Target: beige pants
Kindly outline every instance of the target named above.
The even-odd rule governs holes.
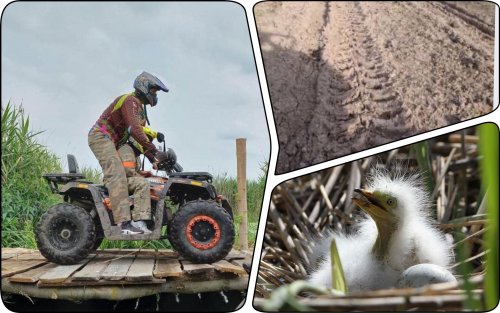
[[[128,183],[128,191],[134,195],[134,207],[132,211],[132,218],[134,221],[143,220],[151,220],[151,209],[150,186],[148,181],[137,172],[139,165],[140,159],[136,158],[135,154],[131,146],[126,144],[121,146],[118,151],[125,171]]]
[[[113,141],[107,136],[97,130],[91,130],[88,137],[88,142],[89,146],[99,162],[103,171],[103,181],[108,190],[112,209],[114,222],[118,225],[123,222],[131,220],[129,199],[128,184],[126,174],[120,157]]]

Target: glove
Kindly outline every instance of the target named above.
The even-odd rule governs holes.
[[[156,138],[159,143],[165,142],[164,141],[165,137],[163,136],[165,135],[159,132],[157,132],[157,136]]]

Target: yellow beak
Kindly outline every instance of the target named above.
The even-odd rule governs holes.
[[[361,189],[355,189],[354,192],[362,197],[356,198],[352,198],[352,201],[367,213],[375,220],[386,219],[388,218],[388,214],[392,216],[392,213],[386,210],[380,203],[379,199],[371,192]]]

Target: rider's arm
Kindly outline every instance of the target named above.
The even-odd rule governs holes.
[[[124,102],[121,108],[121,112],[130,134],[144,149],[144,154],[152,164],[155,160],[154,157],[157,151],[156,147],[149,141],[147,137],[144,133],[142,126],[140,123],[139,113],[140,114],[142,110],[141,104],[132,96],[129,96]]]

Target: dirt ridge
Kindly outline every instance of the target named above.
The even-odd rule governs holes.
[[[449,12],[453,14],[462,19],[468,23],[478,28],[479,30],[493,38],[495,34],[494,25],[490,25],[485,21],[484,21],[479,17],[471,13],[470,13],[456,5],[452,3],[444,1],[444,2],[433,3],[436,5],[442,6],[444,10]]]

